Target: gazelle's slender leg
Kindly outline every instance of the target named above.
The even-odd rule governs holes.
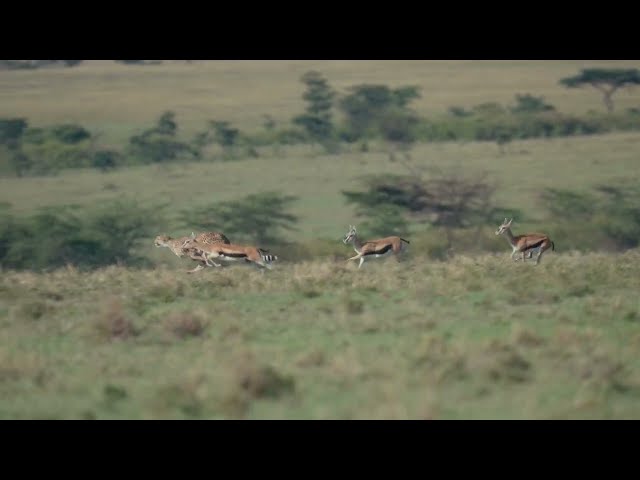
[[[206,264],[211,267],[211,266],[220,267],[221,267],[221,264],[217,264],[211,260],[209,259],[208,255],[205,254],[204,257]]]
[[[355,260],[362,257],[360,255],[359,253],[358,255],[356,255],[348,259],[348,261],[351,260]]]
[[[194,269],[186,271],[190,274],[193,273],[194,273],[204,268],[202,264],[198,264]]]
[[[540,261],[542,255],[549,247],[549,245],[544,245],[539,248],[538,254],[536,258],[536,263],[534,264],[538,265]]]
[[[362,264],[363,264],[365,259],[364,257],[360,257],[360,260],[358,268],[361,268]]]

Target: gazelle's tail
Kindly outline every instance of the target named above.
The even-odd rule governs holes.
[[[272,262],[277,260],[279,258],[275,255],[268,253],[268,250],[263,250],[265,249],[258,248],[258,251],[264,262],[268,263],[272,263]]]

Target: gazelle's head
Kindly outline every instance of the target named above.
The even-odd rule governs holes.
[[[512,217],[509,221],[506,217],[503,222],[495,233],[496,235],[500,235],[504,233],[509,229],[513,221]]]
[[[350,228],[343,240],[343,243],[347,244],[353,241],[356,235],[356,227],[350,225]]]
[[[156,237],[154,241],[154,245],[157,247],[161,247],[166,246],[168,241],[172,238],[166,235],[160,235]]]

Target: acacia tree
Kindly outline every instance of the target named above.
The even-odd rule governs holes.
[[[603,101],[609,113],[613,111],[614,107],[612,96],[617,90],[630,85],[636,85],[640,84],[640,71],[637,69],[608,69],[595,68],[591,69],[583,69],[579,75],[564,78],[560,80],[560,83],[568,88],[579,88],[586,85],[590,85],[600,91],[603,95]]]

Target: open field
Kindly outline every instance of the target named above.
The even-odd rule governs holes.
[[[192,276],[183,274],[187,261],[180,268],[133,271],[113,266],[87,274],[64,269],[48,274],[4,272],[0,280],[0,418],[161,418],[460,419],[640,418],[640,328],[640,251],[630,251],[621,255],[548,253],[538,267],[510,262],[507,254],[496,256],[458,257],[448,262],[431,262],[413,253],[400,262],[367,263],[360,271],[339,261],[284,264],[264,275],[248,267],[209,269]]]
[[[199,129],[210,119],[230,121],[241,129],[252,131],[262,128],[264,114],[270,114],[278,123],[285,123],[304,110],[302,74],[313,69],[321,72],[335,89],[343,94],[349,86],[365,83],[381,83],[391,86],[416,85],[422,88],[422,98],[412,104],[421,115],[441,114],[454,105],[469,107],[486,102],[514,103],[514,95],[527,93],[543,97],[562,112],[577,113],[604,109],[600,94],[593,89],[567,89],[557,83],[561,78],[577,74],[581,68],[639,68],[640,61],[439,61],[295,61],[291,60],[229,61],[201,61],[192,64],[170,63],[153,66],[127,66],[107,61],[91,61],[74,68],[0,72],[0,100],[3,116],[25,116],[36,126],[67,122],[75,122],[105,134],[104,141],[122,142],[132,134],[134,129],[148,127],[165,110],[175,110],[180,127],[190,134]],[[636,88],[619,91],[614,97],[617,108],[639,107],[640,90]]]
[[[373,141],[367,153],[355,146],[336,155],[320,154],[310,146],[259,148],[259,158],[129,167],[102,174],[96,170],[72,170],[46,177],[0,178],[0,203],[8,203],[12,216],[29,216],[41,207],[73,204],[88,207],[128,198],[162,212],[157,234],[184,235],[198,229],[183,222],[182,211],[269,190],[298,197],[290,212],[299,217],[298,229],[285,238],[313,252],[308,260],[294,261],[284,246],[261,245],[281,257],[272,271],[261,272],[241,265],[186,274],[195,264],[153,246],[153,237],[140,239],[140,248],[156,268],[137,269],[125,264],[84,272],[69,267],[43,273],[0,270],[0,419],[54,418],[59,419],[230,419],[461,419],[640,418],[640,251],[581,253],[571,250],[597,228],[569,218],[548,218],[538,199],[547,187],[587,192],[597,185],[640,182],[640,132],[509,142],[503,154],[494,142],[417,143],[410,152],[414,167],[475,177],[482,174],[497,187],[494,205],[523,211],[514,224],[514,234],[535,229],[549,234],[556,244],[538,266],[511,262],[506,241],[493,235],[502,217],[481,228],[455,232],[476,248],[477,255],[452,249],[441,262],[428,257],[441,232],[413,224],[404,237],[411,240],[409,254],[401,260],[367,261],[361,270],[343,261],[355,252],[340,242],[350,224],[360,223],[341,191],[361,189],[361,175],[408,173]],[[151,125],[164,110],[175,110],[181,133],[192,135],[210,119],[226,120],[243,130],[260,130],[265,113],[284,123],[303,111],[301,74],[318,69],[339,92],[355,84],[419,85],[423,96],[413,105],[421,115],[441,114],[454,105],[466,107],[487,102],[513,103],[515,94],[530,93],[571,114],[605,110],[599,93],[591,89],[566,90],[557,81],[586,67],[640,68],[639,61],[214,61],[133,67],[92,60],[76,68],[0,72],[1,118],[25,116],[33,126],[74,122],[104,134],[99,141],[119,146],[134,133]],[[615,94],[616,109],[640,108],[640,90],[634,88]],[[51,232],[41,231],[43,243]]]

